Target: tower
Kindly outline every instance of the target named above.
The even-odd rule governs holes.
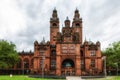
[[[52,18],[50,18],[50,44],[54,45],[56,42],[56,37],[58,31],[59,33],[59,19],[57,15],[57,11],[58,10],[54,9],[52,14]]]
[[[68,17],[66,17],[66,19],[64,23],[65,23],[65,27],[70,27],[70,21]]]
[[[82,43],[82,18],[80,18],[79,10],[77,8],[74,13],[74,19],[73,17],[72,27],[74,28],[74,32],[77,32],[79,35],[79,42]]]

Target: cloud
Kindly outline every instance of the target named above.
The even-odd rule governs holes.
[[[27,51],[31,49],[32,51],[33,49],[33,44],[35,40],[38,40],[39,42],[42,40],[43,36],[45,37],[46,41],[49,40],[49,21],[52,14],[52,10],[56,7],[58,11],[58,15],[60,20],[60,28],[62,28],[62,23],[64,26],[64,21],[66,17],[67,16],[68,16],[72,23],[72,20],[74,15],[74,11],[76,8],[77,7],[83,20],[83,39],[86,37],[89,41],[89,38],[95,42],[95,41],[99,40],[102,44],[102,49],[106,48],[108,45],[109,44],[120,39],[120,34],[119,36],[120,28],[119,30],[120,22],[119,24],[120,18],[120,4],[119,6],[120,1],[118,0],[73,0],[0,0],[0,39],[6,39],[13,42],[17,45],[17,50],[20,51],[25,50]]]

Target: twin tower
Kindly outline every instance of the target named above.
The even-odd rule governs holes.
[[[65,26],[61,28],[63,29],[61,30],[63,31],[59,32],[59,20],[58,16],[57,11],[58,10],[54,9],[52,15],[52,17],[50,19],[50,44],[56,45],[54,44],[59,43],[80,43],[81,45],[82,41],[82,18],[80,18],[79,10],[77,9],[75,10],[74,14],[73,23],[72,21],[72,26],[70,26],[70,21],[68,17],[66,19],[64,22]]]

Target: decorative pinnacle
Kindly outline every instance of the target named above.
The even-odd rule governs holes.
[[[69,20],[68,16],[67,15],[66,20]]]
[[[77,7],[76,8],[75,12],[78,12],[79,11]]]
[[[57,11],[55,6],[53,11]]]

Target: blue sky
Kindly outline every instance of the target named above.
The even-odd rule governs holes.
[[[101,48],[104,49],[111,43],[116,41],[120,40],[120,0],[0,0],[0,39],[4,39],[10,41],[11,41],[16,44],[18,52],[19,51],[25,50],[26,51],[33,50],[33,44],[35,40],[38,40],[39,42],[43,39],[43,35],[45,37],[46,41],[49,40],[49,21],[52,14],[52,10],[56,7],[60,21],[60,27],[61,29],[63,24],[64,26],[64,21],[66,18],[67,15],[71,21],[73,20],[74,12],[76,8],[76,6],[79,10],[81,18],[82,16],[83,22],[83,42],[86,36],[87,41],[88,40],[90,40],[94,42],[99,41],[101,42]]]

